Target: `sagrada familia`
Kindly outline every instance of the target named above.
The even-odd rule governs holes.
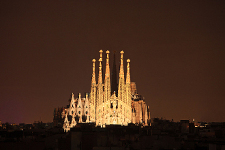
[[[98,72],[98,82],[96,82],[95,59],[92,60],[93,64],[93,70],[91,84],[91,91],[82,99],[80,92],[78,98],[75,98],[73,92],[68,108],[64,109],[62,113],[62,119],[64,119],[63,129],[67,132],[79,123],[94,123],[98,126],[104,127],[113,124],[126,126],[131,123],[147,126],[150,124],[150,114],[149,107],[145,102],[143,97],[137,93],[136,85],[135,82],[131,82],[130,75],[130,61],[128,58],[127,61],[126,79],[125,81],[124,65],[123,58],[124,52],[122,51],[120,52],[121,56],[120,61],[119,80],[117,80],[116,69],[115,56],[114,52],[114,60],[113,64],[112,79],[110,75],[109,52],[110,51],[106,50],[106,65],[104,79],[103,83],[102,58],[103,51],[100,49],[99,67]]]

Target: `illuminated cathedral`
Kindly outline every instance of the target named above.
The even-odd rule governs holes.
[[[112,79],[110,75],[109,52],[110,51],[106,50],[106,64],[105,68],[104,83],[103,80],[102,61],[103,61],[102,57],[103,51],[101,50],[98,52],[100,53],[98,75],[96,83],[96,60],[94,59],[92,60],[93,64],[93,68],[91,84],[91,91],[82,99],[80,92],[78,98],[75,98],[73,92],[71,98],[70,103],[66,109],[62,112],[62,116],[64,120],[63,128],[66,132],[79,123],[94,123],[98,126],[104,127],[107,125],[113,124],[126,126],[130,123],[138,124],[145,126],[149,125],[150,121],[150,114],[149,107],[145,102],[143,97],[137,93],[136,85],[135,82],[131,82],[130,71],[130,61],[128,58],[127,61],[126,79],[125,80],[124,66],[124,62],[123,58],[124,52],[122,51],[119,53],[121,54],[120,59],[119,80],[117,80],[116,69],[115,56],[114,52],[114,60],[113,64]]]

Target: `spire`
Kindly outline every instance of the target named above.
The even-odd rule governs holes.
[[[69,110],[69,115],[72,115],[75,110],[75,105],[74,94],[72,93],[70,104],[70,106],[68,110]]]
[[[109,53],[110,53],[107,49],[106,53],[107,57],[106,55],[106,66],[105,75],[104,88],[105,94],[104,98],[104,102],[108,101],[109,100],[110,100],[111,91],[110,78],[110,73],[109,58]]]
[[[112,89],[111,93],[112,95],[115,91],[116,93],[116,95],[118,95],[117,91],[118,93],[118,83],[116,82],[118,82],[117,78],[117,74],[116,61],[116,51],[114,51],[114,58],[113,63],[112,78],[112,83],[111,81]]]
[[[73,95],[71,97],[71,101],[74,101],[74,93],[70,94]]]
[[[80,107],[78,106],[82,107],[81,97],[81,93],[79,93],[78,101],[78,105],[77,103],[78,107]]]
[[[105,80],[108,78],[110,78],[110,73],[109,60],[109,53],[110,53],[107,49],[106,54],[107,54],[106,61],[106,67],[105,76]]]
[[[120,67],[119,78],[118,93],[118,99],[124,102],[125,101],[124,96],[125,89],[124,82],[124,76],[123,61],[123,56],[124,52],[123,51],[119,52],[121,53],[121,62]]]
[[[127,72],[126,79],[126,83],[129,83],[130,85],[130,66],[129,62],[130,64],[130,59],[127,59]]]
[[[93,64],[93,71],[92,75],[91,88],[90,98],[89,102],[90,102],[91,109],[90,111],[94,113],[91,113],[90,117],[91,121],[93,121],[94,123],[95,119],[95,114],[96,100],[96,83],[95,68],[95,64],[96,60],[94,59],[92,60]]]
[[[102,76],[102,52],[104,51],[100,50],[99,53],[100,51],[99,66],[99,73],[98,80],[97,91],[96,95],[97,93],[96,99],[97,97],[96,104],[96,110],[99,110],[99,107],[101,110],[101,104],[102,104],[104,99],[103,98],[104,93],[103,89]],[[96,119],[98,123],[99,119],[101,119],[100,116],[101,115],[99,111],[96,111]]]
[[[131,106],[131,92],[130,77],[130,59],[127,59],[127,67],[126,82],[126,96],[125,100],[126,98],[125,103],[129,106]],[[132,119],[132,114],[130,114],[131,112],[131,108],[128,108],[128,118],[129,122],[128,120],[129,123]]]
[[[95,64],[96,60],[94,59],[92,60],[93,64],[93,68],[92,79],[91,83],[92,81],[91,86],[90,101],[89,101],[91,106],[92,106],[90,111],[94,112],[90,115],[91,122],[92,120],[94,123],[95,117],[95,109],[96,103],[95,105],[96,99],[96,83],[95,68]]]
[[[96,84],[95,71],[95,64],[96,60],[94,59],[92,60],[93,64],[93,68],[92,79],[92,84]]]
[[[119,78],[124,78],[124,74],[123,61],[123,56],[124,52],[123,51],[119,52],[121,53],[121,62],[120,67]]]
[[[99,66],[99,71],[98,84],[101,83],[102,83],[102,52],[104,51],[100,50],[99,52],[100,52]]]

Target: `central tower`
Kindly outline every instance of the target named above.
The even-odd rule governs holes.
[[[127,71],[126,82],[125,84],[124,72],[123,59],[124,51],[121,51],[120,62],[119,81],[118,88],[117,86],[118,91],[111,91],[110,73],[109,56],[110,53],[107,49],[106,54],[106,62],[105,75],[104,84],[102,81],[102,56],[103,52],[104,51],[100,50],[99,67],[98,82],[96,85],[95,80],[95,60],[93,60],[93,72],[92,77],[91,98],[91,102],[94,107],[95,105],[95,111],[96,125],[100,125],[115,124],[126,125],[131,122],[131,104],[130,73],[129,66],[130,60],[127,60]],[[114,61],[113,72],[114,73],[116,69],[115,62],[115,60]],[[114,54],[114,58],[115,59],[115,53]],[[116,93],[118,93],[118,97],[117,95]],[[114,89],[112,90],[115,90],[115,86]],[[92,112],[94,112],[93,109]],[[96,95],[95,93],[96,90]]]

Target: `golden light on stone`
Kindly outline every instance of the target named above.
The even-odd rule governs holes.
[[[99,51],[100,55],[100,58],[102,58],[102,56],[103,50],[101,50]]]
[[[136,85],[134,82],[130,82],[130,68],[129,64],[131,59],[127,59],[127,72],[125,80],[123,61],[123,56],[124,52],[123,50],[120,52],[121,56],[121,61],[119,75],[118,91],[112,91],[111,87],[110,76],[109,54],[109,50],[106,51],[107,56],[106,57],[105,78],[104,83],[102,77],[102,56],[103,50],[100,50],[98,81],[96,84],[95,71],[95,64],[96,60],[94,59],[92,60],[93,64],[93,68],[91,84],[90,98],[87,93],[85,98],[81,98],[81,92],[78,98],[74,99],[73,94],[72,96],[69,108],[65,110],[64,122],[63,127],[66,132],[73,128],[78,123],[88,123],[92,122],[99,126],[104,127],[111,124],[126,125],[130,123],[139,124],[147,126],[149,121],[150,117],[149,109],[147,109],[147,105],[144,100],[139,98],[142,97],[138,95],[136,91]],[[72,122],[68,121],[68,116],[72,117]],[[87,118],[85,122],[82,118],[83,115]],[[77,122],[75,118],[79,118]]]
[[[107,65],[109,62],[109,53],[110,53],[108,49],[106,52],[107,55],[106,60]]]

